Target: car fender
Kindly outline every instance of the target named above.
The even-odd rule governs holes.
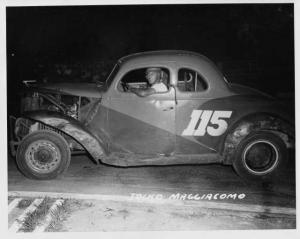
[[[27,118],[31,120],[39,122],[45,125],[49,126],[62,132],[71,137],[81,144],[85,149],[93,158],[93,159],[97,161],[107,155],[107,148],[104,140],[95,135],[85,126],[74,118],[70,117],[58,112],[50,111],[45,111],[39,110],[41,111],[35,111],[29,112],[23,115],[22,118]]]
[[[271,112],[256,112],[254,113],[245,115],[239,119],[229,127],[228,132],[226,136],[223,145],[222,154],[224,157],[224,164],[231,164],[234,156],[236,146],[241,142],[242,138],[243,139],[253,131],[268,131],[278,135],[285,142],[286,146],[290,148],[294,147],[294,141],[295,137],[292,122],[288,121],[282,117]]]

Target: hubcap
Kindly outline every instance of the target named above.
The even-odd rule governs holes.
[[[57,146],[53,143],[49,141],[45,140],[39,140],[30,144],[27,149],[25,153],[25,160],[28,166],[34,171],[38,173],[49,173],[55,170],[59,165],[61,161],[61,155],[59,150]]]
[[[244,164],[248,170],[255,174],[265,174],[273,170],[276,166],[278,162],[278,151],[276,147],[270,142],[265,140],[260,140],[250,143],[246,148],[243,155],[243,160]]]

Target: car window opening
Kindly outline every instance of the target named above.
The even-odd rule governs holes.
[[[208,87],[206,82],[200,74],[195,71],[187,68],[181,68],[180,70],[179,68],[178,77],[177,88],[182,92],[200,92],[205,91]]]
[[[117,89],[122,92],[131,93],[130,89],[142,90],[146,90],[150,88],[154,88],[156,89],[156,93],[161,93],[168,92],[170,87],[169,88],[170,82],[170,74],[168,69],[160,67],[148,67],[146,68],[141,68],[129,71],[119,82],[117,86]],[[155,82],[149,82],[148,79],[151,76],[156,73],[152,71],[153,69],[158,71],[159,77],[159,79]]]

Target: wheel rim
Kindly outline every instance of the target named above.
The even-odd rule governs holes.
[[[278,151],[274,144],[268,141],[264,140],[261,140],[253,142],[251,144],[247,145],[246,149],[244,150],[243,157],[243,162],[245,166],[248,170],[254,174],[259,174],[259,175],[268,173],[272,171],[276,166],[277,165],[279,156]]]
[[[39,140],[32,143],[28,146],[26,151],[25,154],[25,160],[28,166],[35,172],[44,174],[53,172],[59,165],[61,161],[61,154],[59,149],[55,144],[50,141],[44,140]]]

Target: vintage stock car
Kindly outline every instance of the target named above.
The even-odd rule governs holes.
[[[23,115],[17,118],[11,117],[12,134],[10,144],[12,154],[16,156],[16,160],[19,170],[27,177],[37,179],[52,179],[63,173],[69,166],[72,153],[85,151],[95,162],[121,166],[195,164],[220,163],[226,165],[232,165],[237,173],[244,178],[252,180],[268,180],[274,178],[287,164],[289,149],[294,145],[294,119],[278,101],[264,93],[245,86],[228,83],[216,66],[207,58],[197,53],[185,51],[155,51],[134,54],[121,58],[115,66],[106,81],[101,83],[60,83],[28,84],[26,96],[23,100]],[[142,97],[134,93],[130,89],[146,89],[150,86],[145,77],[145,72],[151,67],[160,68],[167,91],[152,94]]]

